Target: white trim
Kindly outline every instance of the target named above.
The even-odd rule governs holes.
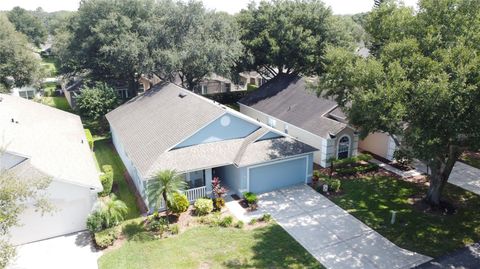
[[[309,182],[308,181],[308,164],[309,156],[311,153],[297,157],[289,158],[284,158],[280,160],[268,162],[267,163],[250,166],[247,167],[247,191],[250,191],[250,170],[256,168],[267,166],[284,162],[286,162],[299,159],[305,159],[306,168],[305,175],[305,183]]]
[[[336,156],[337,160],[339,156],[339,151],[340,141],[342,138],[347,137],[348,139],[349,144],[348,145],[348,156],[346,157],[351,157],[351,149],[352,141],[351,137],[347,134],[345,134],[340,137],[339,137],[337,141],[336,152]]]

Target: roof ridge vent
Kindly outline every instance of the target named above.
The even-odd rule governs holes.
[[[187,94],[182,92],[180,92],[178,96],[178,97],[183,98],[187,96]]]

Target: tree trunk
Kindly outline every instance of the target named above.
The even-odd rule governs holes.
[[[165,210],[167,221],[168,224],[169,222],[169,211],[168,207],[167,196],[166,192],[163,192],[162,195],[164,200]]]
[[[455,164],[457,160],[461,153],[457,147],[453,146],[449,146],[449,151],[446,157],[442,156],[438,156],[430,163],[431,169],[430,184],[425,201],[429,204],[434,207],[440,206],[441,199],[443,190],[447,182]]]

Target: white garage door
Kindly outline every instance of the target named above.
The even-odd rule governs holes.
[[[251,192],[258,193],[262,193],[285,187],[298,184],[305,183],[307,174],[307,163],[308,157],[301,158],[278,162],[263,166],[255,167],[249,169],[249,188]]]
[[[96,199],[96,194],[89,189],[65,183],[53,181],[48,189],[51,203],[54,207],[54,211],[50,213],[45,213],[43,216],[32,207],[28,208],[21,216],[20,220],[23,226],[13,228],[10,232],[11,236],[11,242],[16,245],[28,243],[80,231],[86,229],[86,220],[91,210]]]

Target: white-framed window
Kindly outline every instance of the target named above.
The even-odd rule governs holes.
[[[347,136],[342,136],[339,141],[338,145],[337,154],[337,158],[340,159],[344,159],[349,157],[350,143],[350,138]]]
[[[276,120],[274,118],[270,118],[269,116],[267,125],[271,127],[276,127]]]

